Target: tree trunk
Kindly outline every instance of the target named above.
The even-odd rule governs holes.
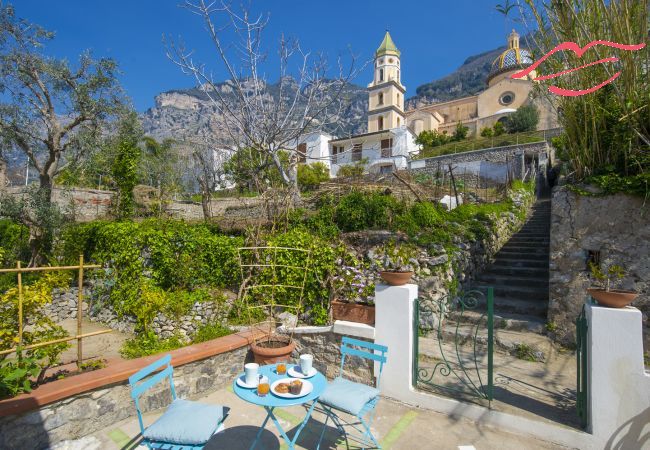
[[[7,174],[6,170],[7,166],[6,162],[4,159],[0,158],[0,192],[4,192],[7,185]]]
[[[207,221],[211,219],[211,204],[210,206],[211,198],[210,193],[203,190],[201,196],[201,202],[204,218]]]
[[[41,225],[41,221],[38,217],[38,212],[34,211],[31,213],[36,215],[38,218],[29,225],[29,238],[30,256],[29,267],[37,267],[45,262],[43,254],[45,248],[47,236],[47,230]],[[53,186],[53,178],[47,173],[39,173],[39,187],[36,195],[34,208],[49,208],[52,202]]]

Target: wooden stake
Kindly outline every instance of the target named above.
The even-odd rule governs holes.
[[[22,282],[21,262],[19,260],[17,263],[17,268],[18,272],[17,276],[18,286],[18,343],[20,347],[22,345],[23,337],[23,314],[22,305],[23,301]]]
[[[453,187],[453,191],[456,199],[456,207],[460,206],[458,193],[457,190],[455,179],[453,172],[453,169],[450,163],[448,166],[450,175],[451,183]]]
[[[82,253],[79,258],[79,266],[78,285],[77,320],[77,336],[81,336],[82,334],[82,313],[83,291],[83,278],[84,268],[83,270],[84,258]],[[77,367],[80,369],[82,361],[82,337],[77,337]]]

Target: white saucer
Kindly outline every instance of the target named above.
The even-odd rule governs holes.
[[[290,393],[279,393],[275,391],[276,386],[281,383],[289,383],[294,380],[291,378],[286,378],[275,381],[270,388],[272,393],[276,396],[289,399],[293,399],[302,397],[312,392],[313,388],[312,383],[306,380],[302,382],[302,386],[300,394],[295,395]]]
[[[299,365],[294,365],[288,369],[287,374],[292,377],[297,378],[305,379],[313,377],[318,371],[313,366],[308,374],[303,374]]]
[[[251,389],[257,388],[259,381],[253,385],[247,384],[245,381],[245,375],[242,375],[236,379],[236,384],[242,388]],[[262,376],[261,380],[268,382],[268,377],[264,376]]]

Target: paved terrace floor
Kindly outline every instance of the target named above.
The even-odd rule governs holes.
[[[520,436],[472,422],[463,418],[456,418],[426,410],[418,409],[387,399],[382,399],[379,403],[372,431],[384,449],[419,449],[482,450],[563,449],[563,447],[525,436]],[[221,404],[231,408],[225,431],[213,437],[205,448],[209,450],[225,449],[234,450],[249,448],[265,416],[264,410],[260,407],[248,404],[241,400],[233,393],[232,388],[228,387],[198,400],[203,402]],[[138,444],[140,438],[137,420],[135,416],[75,442],[65,442],[54,446],[56,450],[90,450],[145,449]],[[315,449],[325,416],[315,411],[299,438],[297,448],[304,449]],[[306,412],[302,407],[275,409],[276,415],[291,437]],[[258,449],[277,450],[287,448],[273,424],[268,422]],[[347,449],[345,440],[332,426],[330,422],[320,449]],[[145,423],[150,423],[159,416],[160,412],[145,414]],[[360,448],[351,439],[350,449]]]

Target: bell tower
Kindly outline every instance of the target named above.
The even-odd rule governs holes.
[[[400,53],[387,30],[384,39],[375,53],[374,66],[374,79],[368,86],[369,95],[368,116],[368,133],[400,127],[406,124],[404,112],[404,96],[406,89],[401,83]]]

